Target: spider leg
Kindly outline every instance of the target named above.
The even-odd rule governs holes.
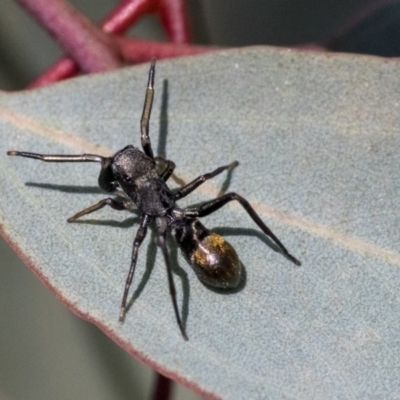
[[[113,177],[111,167],[112,158],[108,157],[103,157],[99,155],[88,154],[76,155],[61,155],[53,154],[55,155],[16,151],[12,150],[7,152],[7,155],[12,156],[18,156],[28,158],[37,159],[46,162],[97,162],[101,163],[101,171],[98,180],[99,186],[104,190],[108,192],[113,192],[116,188]]]
[[[7,152],[7,155],[12,156],[19,156],[29,158],[38,159],[47,162],[95,162],[104,163],[107,158],[97,155],[90,154],[74,155],[50,155],[35,153],[16,151],[12,150]]]
[[[130,287],[132,282],[137,260],[139,248],[143,241],[145,237],[147,232],[147,228],[151,220],[150,216],[146,214],[142,214],[141,224],[137,232],[134,240],[133,245],[131,260],[131,264],[128,275],[126,280],[120,312],[119,321],[122,322],[124,321],[126,312],[127,304],[127,299]]]
[[[141,119],[141,141],[142,147],[146,155],[153,159],[154,158],[149,135],[149,124],[152,106],[154,94],[154,86],[155,64],[155,58],[153,58],[151,62],[151,66],[149,72],[149,76],[142,116]]]
[[[130,204],[131,206],[131,203],[127,201],[120,202],[112,198],[106,198],[91,206],[79,212],[66,220],[69,222],[73,222],[77,220],[79,218],[83,216],[94,212],[101,209],[106,206],[110,206],[112,208],[116,210],[120,210],[131,209]]]
[[[209,173],[201,175],[177,191],[174,195],[174,200],[178,200],[186,196],[192,192],[202,184],[206,181],[218,175],[224,171],[228,169],[235,168],[238,164],[237,160],[228,165],[222,166]]]
[[[300,261],[290,254],[286,248],[270,229],[264,223],[256,212],[252,207],[248,201],[239,195],[233,192],[231,192],[220,197],[216,199],[210,201],[203,204],[196,210],[190,210],[186,211],[187,216],[194,217],[203,217],[208,215],[216,211],[231,201],[237,200],[253,220],[263,232],[273,240],[282,253],[284,255],[297,266],[301,265]]]
[[[172,274],[172,270],[168,252],[166,244],[166,231],[164,227],[158,226],[157,239],[157,244],[162,250],[166,266],[169,286],[170,294],[172,301],[177,323],[180,329],[182,335],[185,340],[188,340],[188,338],[184,328],[179,314],[176,297],[176,291],[174,282]]]

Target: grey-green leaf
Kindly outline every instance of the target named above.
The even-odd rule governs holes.
[[[164,373],[204,393],[225,399],[394,398],[399,394],[400,270],[400,208],[399,127],[400,63],[372,57],[310,53],[262,48],[253,48],[157,63],[155,94],[150,132],[154,149],[177,163],[177,175],[186,181],[237,159],[241,164],[229,175],[222,175],[203,186],[180,205],[195,204],[217,196],[221,188],[244,195],[292,254],[301,259],[302,267],[296,267],[268,245],[250,218],[238,204],[231,204],[203,220],[206,225],[225,235],[237,250],[245,271],[239,291],[224,295],[204,287],[171,241],[171,254],[176,266],[175,283],[189,341],[183,341],[174,317],[164,263],[151,234],[142,247],[132,290],[135,299],[123,325],[117,321],[138,215],[106,209],[87,217],[84,223],[68,224],[66,218],[107,196],[97,189],[98,164],[56,164],[6,156],[6,150],[72,154],[87,153],[111,154],[127,144],[140,145],[139,125],[146,84],[148,66],[72,80],[43,90],[0,96],[0,221],[2,230],[30,267],[77,313],[96,324],[128,351]]]

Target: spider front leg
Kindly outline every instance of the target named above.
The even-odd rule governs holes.
[[[125,287],[122,300],[119,319],[120,323],[124,321],[127,309],[127,299],[135,270],[136,265],[137,261],[139,248],[143,241],[147,233],[147,228],[151,220],[150,216],[146,214],[142,214],[141,224],[136,234],[133,244],[131,259],[131,264],[128,275],[126,280]]]
[[[149,135],[149,124],[154,94],[154,86],[155,64],[155,59],[153,58],[151,62],[151,66],[149,71],[149,75],[148,82],[145,99],[141,121],[141,141],[142,147],[146,155],[153,159],[154,158]]]
[[[299,266],[301,265],[300,261],[296,259],[293,255],[291,255],[285,247],[270,229],[264,223],[256,212],[252,207],[248,201],[236,193],[232,192],[224,195],[218,198],[205,203],[196,210],[187,210],[186,212],[187,216],[194,217],[203,217],[208,215],[216,211],[227,204],[229,202],[235,200],[239,202],[253,220],[264,233],[271,238],[280,250],[284,256],[285,256],[296,265]]]
[[[55,155],[35,153],[10,150],[12,151],[7,151],[7,155],[12,156],[18,156],[27,158],[38,159],[47,162],[95,162],[104,163],[107,158],[97,155],[90,154],[74,155]]]
[[[101,164],[101,171],[99,176],[98,181],[100,187],[107,192],[112,192],[116,189],[115,185],[113,175],[112,175],[111,164],[112,159],[108,157],[103,157],[99,155],[88,154],[76,155],[43,154],[12,150],[7,152],[7,155],[12,156],[18,156],[28,158],[37,159],[46,162],[97,162]]]

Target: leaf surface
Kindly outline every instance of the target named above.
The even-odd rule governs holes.
[[[185,181],[238,159],[240,165],[230,174],[220,175],[178,204],[184,206],[212,199],[223,189],[237,192],[247,198],[270,228],[303,265],[299,269],[272,249],[242,208],[232,203],[203,220],[206,226],[224,235],[237,250],[244,267],[243,281],[235,293],[224,294],[209,290],[201,284],[172,241],[170,247],[180,308],[190,340],[185,343],[176,324],[169,295],[165,265],[150,233],[142,246],[131,293],[135,299],[124,324],[118,323],[118,314],[138,219],[136,214],[105,209],[75,224],[67,224],[66,218],[106,197],[97,187],[98,164],[56,164],[5,156],[7,150],[68,154],[91,153],[109,155],[129,144],[140,146],[139,125],[147,79],[148,65],[77,79],[36,91],[0,96],[0,219],[1,229],[11,245],[48,286],[79,315],[95,323],[125,349],[158,370],[207,395],[225,399],[340,398],[388,398],[398,393],[400,380],[397,368],[400,359],[399,336],[400,237],[399,106],[399,62],[371,57],[310,53],[264,48],[251,48],[158,63],[150,133],[155,152],[177,162],[177,175]]]

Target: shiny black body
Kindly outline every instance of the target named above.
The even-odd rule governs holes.
[[[236,193],[229,193],[207,202],[196,208],[181,209],[176,205],[176,201],[186,196],[207,180],[237,165],[237,162],[218,168],[212,172],[200,176],[180,189],[171,191],[166,182],[173,173],[175,165],[172,161],[154,157],[149,136],[149,123],[154,91],[155,60],[153,60],[149,73],[149,77],[141,123],[141,140],[143,151],[131,145],[127,146],[111,157],[87,154],[79,155],[47,155],[9,150],[8,155],[32,158],[48,162],[100,162],[101,168],[98,183],[103,190],[115,196],[107,198],[69,218],[67,222],[73,222],[84,215],[94,212],[106,206],[119,210],[140,210],[141,220],[133,245],[130,268],[126,282],[120,312],[120,321],[124,320],[127,308],[127,298],[134,274],[139,248],[146,235],[149,223],[155,220],[157,229],[157,244],[162,250],[166,266],[171,297],[177,321],[183,337],[187,340],[187,336],[179,315],[169,254],[166,245],[166,233],[171,232],[183,253],[190,263],[200,280],[211,286],[225,288],[235,288],[239,283],[241,272],[241,265],[235,250],[224,238],[210,231],[202,225],[198,219],[214,212],[234,199],[239,202],[262,231],[272,239],[283,255],[297,265],[301,265],[299,261],[291,255],[279,240],[265,224],[247,201]],[[163,162],[165,166],[163,171],[158,173],[157,162]]]

